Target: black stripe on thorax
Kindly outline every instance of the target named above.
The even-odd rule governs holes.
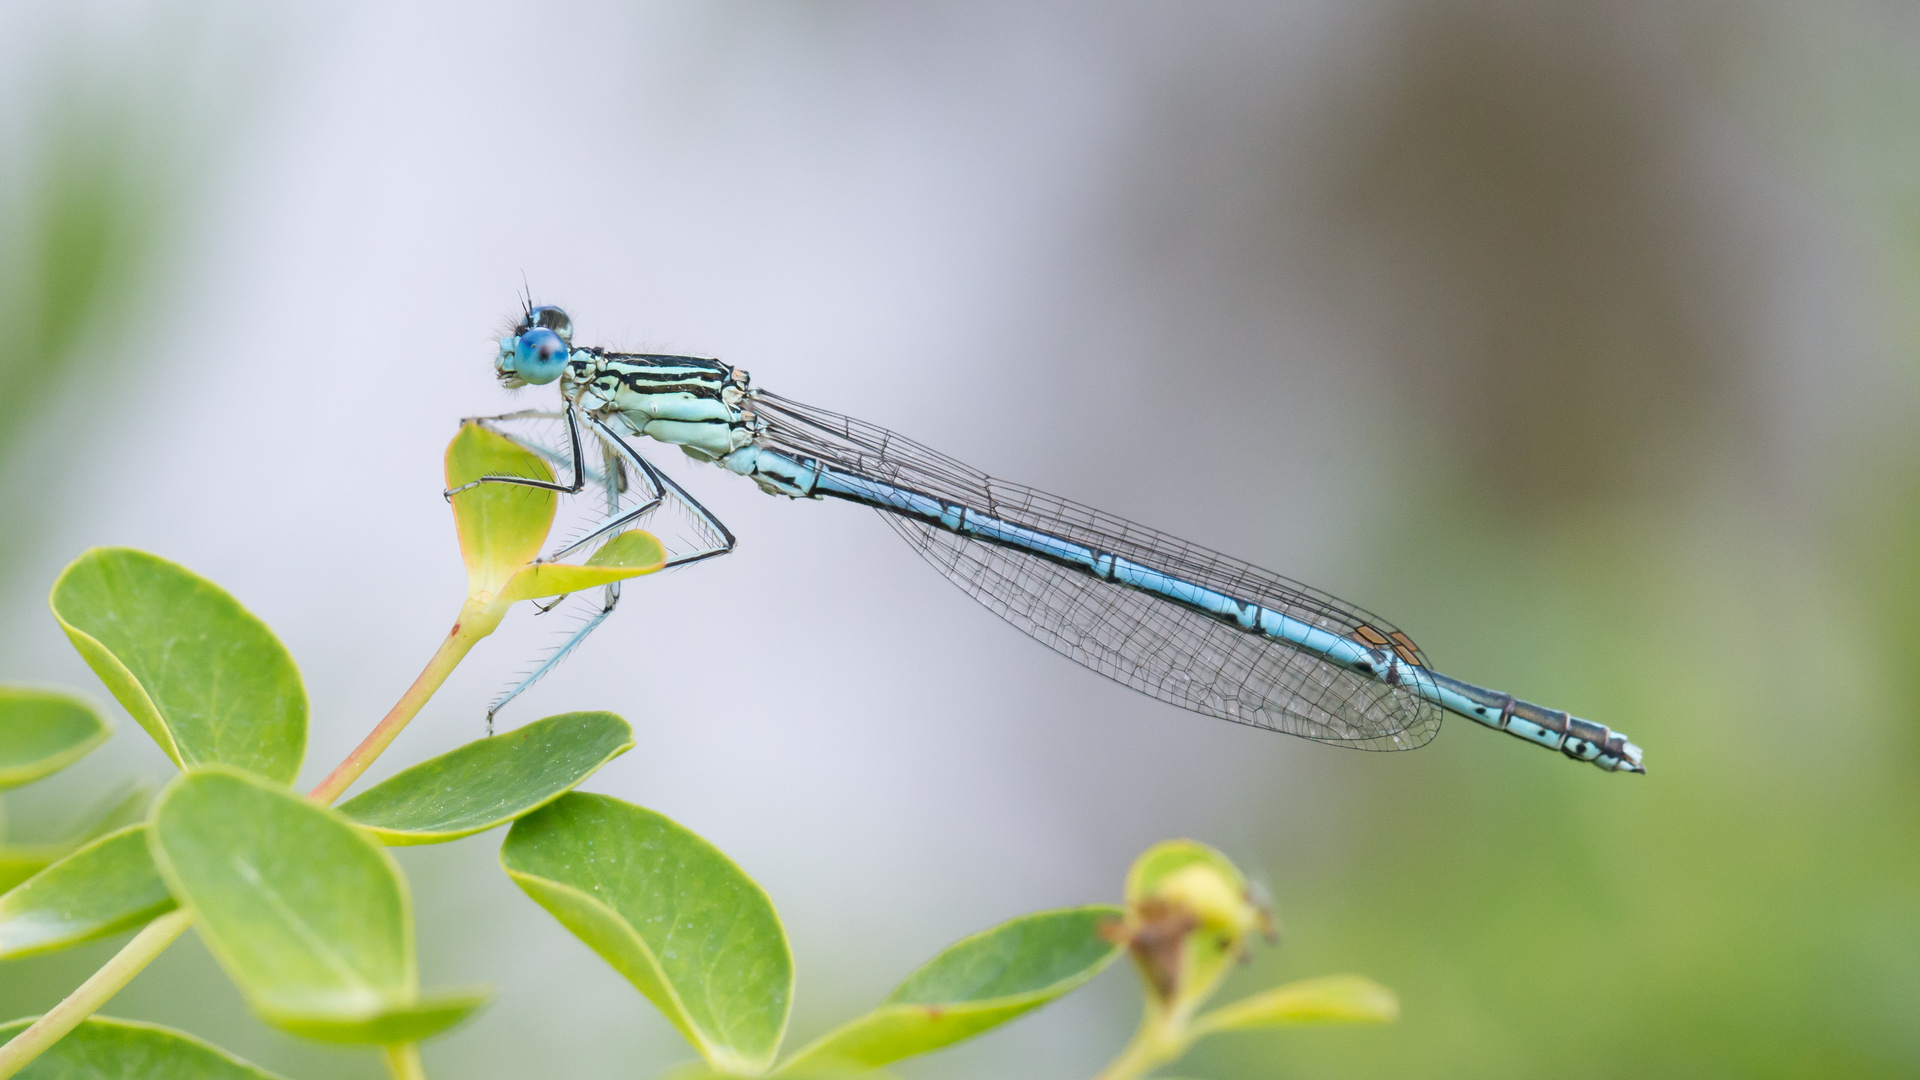
[[[718,361],[691,357],[642,354],[609,354],[598,354],[600,376],[615,378],[627,389],[640,394],[682,393],[701,398],[719,398],[732,369]]]
[[[682,393],[695,397],[710,398],[720,398],[720,386],[707,382],[687,382],[668,377],[631,374],[621,374],[619,379],[627,389],[640,394],[659,394]]]
[[[723,379],[731,370],[730,366],[716,359],[664,354],[638,354],[602,352],[594,354],[604,360],[639,367],[668,368],[679,368],[711,373]]]

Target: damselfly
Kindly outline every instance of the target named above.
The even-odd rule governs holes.
[[[965,592],[1035,639],[1102,675],[1169,703],[1215,717],[1336,745],[1382,750],[1410,749],[1431,740],[1446,710],[1612,771],[1643,772],[1641,749],[1607,727],[1439,674],[1406,634],[1366,610],[1255,566],[1053,495],[999,480],[883,428],[757,389],[743,370],[710,358],[616,352],[572,345],[572,322],[561,308],[528,305],[517,325],[499,341],[496,372],[505,386],[559,383],[558,411],[528,411],[479,421],[505,429],[514,421],[547,420],[564,425],[563,447],[522,440],[573,474],[565,483],[501,475],[482,480],[577,493],[594,483],[606,496],[604,518],[547,558],[560,559],[631,527],[671,499],[691,514],[698,539],[668,561],[677,566],[732,551],[734,538],[719,521],[632,446],[630,436],[644,435],[754,481],[768,493],[795,498],[834,498],[875,508],[904,539]],[[608,586],[601,608],[555,654],[497,701],[489,716],[553,667],[612,611],[620,593]]]

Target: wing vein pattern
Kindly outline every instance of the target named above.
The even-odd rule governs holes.
[[[1337,745],[1376,750],[1410,749],[1427,743],[1439,728],[1441,708],[1407,688],[1330,663],[1317,654],[1153,593],[1122,585],[1016,547],[990,543],[879,507],[889,525],[948,579],[1016,628],[1089,669],[1165,702],[1218,718]],[[768,449],[917,492],[1128,560],[1354,640],[1361,626],[1405,642],[1391,623],[1328,594],[1225,555],[1052,494],[999,480],[882,427],[757,390],[753,406],[763,426],[758,442]],[[1420,668],[1428,668],[1425,656],[1413,650]]]

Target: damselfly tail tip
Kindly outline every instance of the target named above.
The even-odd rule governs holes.
[[[1644,775],[1646,771],[1643,762],[1643,752],[1641,748],[1615,732],[1600,763],[1612,771],[1618,771]]]
[[[1629,741],[1624,747],[1623,770],[1644,775],[1646,771],[1642,760],[1643,754],[1641,748]]]
[[[1558,746],[1562,753],[1576,760],[1588,762],[1607,772],[1645,773],[1642,749],[1624,735],[1596,723],[1568,716],[1564,720],[1567,729]]]

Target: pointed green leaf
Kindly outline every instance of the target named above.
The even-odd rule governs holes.
[[[174,899],[154,865],[148,849],[145,826],[135,824],[97,839],[0,896],[0,960],[55,951],[137,927],[175,907]]]
[[[16,1075],[17,1080],[278,1080],[274,1076],[186,1033],[152,1024],[95,1016],[84,1021]],[[0,1025],[0,1044],[31,1025],[33,1017]]]
[[[154,811],[150,840],[156,864],[176,897],[195,912],[197,930],[263,1020],[298,1034],[341,1041],[413,1041],[459,1021],[485,1001],[485,994],[466,992],[453,999],[423,1002],[419,996],[410,896],[388,853],[336,813],[243,773],[208,769],[185,774],[167,787]]]
[[[666,560],[666,552],[661,542],[651,533],[638,529],[630,529],[615,536],[599,547],[584,565],[600,568],[658,569]]]
[[[558,505],[555,491],[516,484],[481,483],[451,496],[457,533],[469,579],[469,592],[483,603],[491,603],[515,574],[535,559],[550,529]],[[463,424],[448,446],[444,459],[447,489],[457,489],[484,476],[515,476],[552,483],[552,470],[538,456],[496,431],[472,421]]]
[[[1399,1003],[1393,992],[1366,978],[1348,975],[1315,978],[1289,983],[1249,997],[1200,1016],[1194,1021],[1192,1030],[1196,1036],[1223,1031],[1334,1023],[1390,1023],[1399,1017]]]
[[[573,792],[515,822],[501,851],[501,865],[516,883],[653,1001],[715,1069],[753,1075],[772,1062],[788,1019],[793,979],[791,955],[778,916],[763,890],[718,849],[660,814],[605,796]]]
[[[67,767],[94,749],[110,735],[110,728],[91,706],[76,696],[52,691],[0,685],[0,790],[22,785]]]
[[[1121,918],[1122,910],[1108,904],[1036,913],[1020,917],[955,943],[907,978],[880,1007],[833,1030],[795,1054],[776,1074],[786,1078],[829,1064],[878,1066],[968,1039],[1074,990],[1112,962],[1122,949],[1102,935],[1102,927]]]
[[[633,747],[632,730],[623,719],[606,711],[559,714],[471,744],[411,767],[339,806],[339,811],[390,845],[439,843],[501,825],[549,803],[589,777],[606,762]]]
[[[664,567],[666,555],[664,547],[657,538],[643,530],[633,529],[619,534],[605,544],[584,564],[535,563],[519,571],[500,594],[508,603],[571,593],[655,572]]]
[[[269,629],[218,586],[169,561],[136,550],[97,548],[85,553],[66,568],[53,588],[50,605],[70,640],[119,701],[180,767],[226,764],[288,785],[296,775],[304,752],[307,722],[307,697],[293,660]]]
[[[547,563],[530,565],[514,576],[500,595],[507,603],[565,595],[652,573],[661,568],[663,563],[634,568]]]

